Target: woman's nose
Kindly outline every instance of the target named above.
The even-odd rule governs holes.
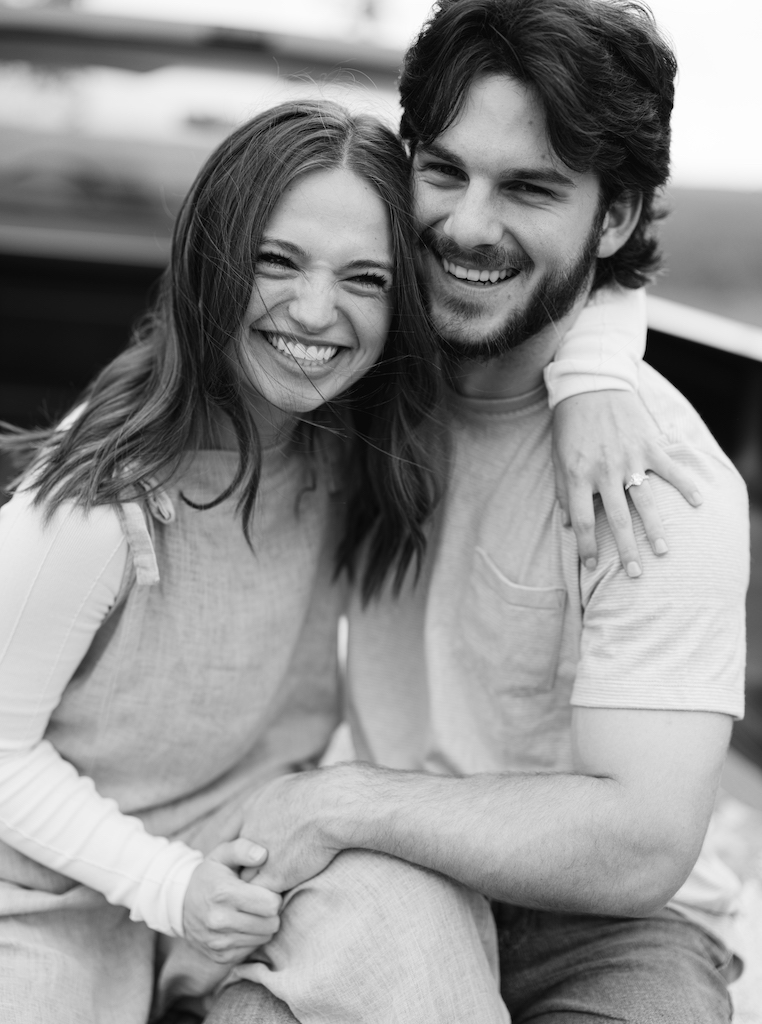
[[[317,334],[333,326],[337,319],[336,297],[333,289],[326,282],[302,280],[296,283],[296,291],[288,306],[289,316],[308,333]]]
[[[454,199],[454,204],[443,223],[443,233],[463,248],[473,248],[498,245],[503,237],[505,229],[487,188],[471,184]]]

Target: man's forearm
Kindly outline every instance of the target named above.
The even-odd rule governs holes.
[[[621,785],[612,779],[569,774],[539,775],[480,775],[458,778],[385,770],[362,764],[330,768],[316,792],[314,823],[334,849],[361,848],[382,852],[434,869],[494,898],[536,908],[638,916],[662,906],[679,886],[692,863],[690,854],[682,856],[647,830],[643,834],[627,820]]]
[[[319,873],[340,850],[358,848],[389,854],[440,872],[496,899],[542,909],[638,916],[651,913],[674,895],[695,862],[707,827],[730,732],[730,718],[712,713],[580,708],[573,711],[574,772],[550,774],[478,774],[461,778],[385,769],[364,764],[345,764],[274,780],[249,800],[244,815],[244,834],[271,852],[259,878],[262,885],[282,892]]]

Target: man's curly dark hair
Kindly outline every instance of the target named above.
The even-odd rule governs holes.
[[[549,140],[554,151],[567,166],[579,172],[594,171],[600,179],[602,212],[618,199],[630,195],[642,197],[642,211],[630,239],[614,256],[598,260],[593,288],[612,282],[635,289],[648,282],[662,260],[653,224],[661,215],[656,202],[657,191],[666,183],[669,172],[670,118],[674,98],[675,56],[659,33],[649,9],[637,0],[441,0],[406,55],[401,75],[402,135],[411,148],[432,142],[457,119],[474,79],[488,75],[507,75],[530,86],[544,107]]]

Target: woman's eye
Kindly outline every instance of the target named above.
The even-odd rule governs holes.
[[[381,275],[370,273],[356,275],[350,278],[351,282],[370,289],[386,290],[391,286],[391,282],[385,277]]]
[[[265,251],[259,253],[256,259],[255,267],[265,269],[294,269],[294,264],[289,258],[278,253]]]

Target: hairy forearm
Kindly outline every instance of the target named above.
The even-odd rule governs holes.
[[[325,773],[314,808],[315,823],[334,849],[361,848],[382,852],[434,869],[496,899],[542,909],[630,915],[647,914],[666,902],[681,883],[699,849],[676,850],[658,827],[640,828],[631,819],[631,807],[620,783],[613,779],[570,774],[536,775],[483,775],[455,778],[388,770],[359,764],[339,766]]]

